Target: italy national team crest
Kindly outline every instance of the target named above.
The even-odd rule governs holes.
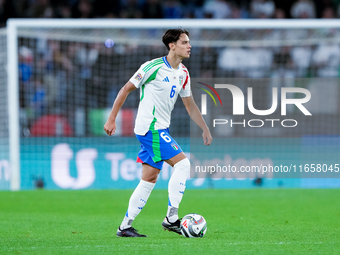
[[[178,146],[174,143],[171,143],[171,145],[174,150],[178,150]]]
[[[183,79],[183,75],[180,75],[179,77],[179,81],[180,85],[182,85]]]
[[[142,76],[139,72],[135,77],[136,80],[139,81],[142,79]]]

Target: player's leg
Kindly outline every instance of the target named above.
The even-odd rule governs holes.
[[[173,173],[169,181],[168,188],[168,194],[169,198],[167,215],[162,224],[163,228],[180,234],[180,220],[178,217],[178,208],[183,196],[186,184],[186,181],[189,175],[190,169],[190,163],[186,156],[181,152],[175,156],[165,161],[173,167],[174,167]]]
[[[148,164],[143,163],[142,173],[142,177],[138,185],[131,196],[129,202],[128,209],[124,218],[117,232],[117,236],[124,237],[147,237],[138,233],[131,225],[134,220],[141,211],[145,205],[153,188],[154,188],[160,170]]]
[[[186,157],[183,152],[166,161],[169,164],[175,168],[168,184],[168,193],[169,199],[167,216],[170,222],[175,222],[178,218],[178,208],[183,196],[185,188],[186,180],[189,174],[190,170],[190,162]]]
[[[144,136],[137,136],[138,140],[142,143],[142,147],[143,153],[139,152],[139,158],[138,162],[147,162],[151,165],[159,169],[163,168],[159,164],[163,164],[163,160],[174,167],[174,171],[170,179],[168,188],[169,194],[169,204],[167,216],[162,224],[163,228],[179,233],[180,233],[178,214],[178,208],[182,198],[184,191],[187,177],[189,176],[190,168],[190,163],[180,147],[174,139],[169,135],[169,129],[161,129],[163,130],[150,131]]]

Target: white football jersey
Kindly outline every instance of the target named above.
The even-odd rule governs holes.
[[[130,80],[137,88],[140,88],[140,101],[136,118],[134,132],[138,135],[145,135],[150,130],[156,130],[168,128],[170,124],[171,114],[178,96],[178,94],[182,97],[188,97],[191,95],[190,90],[190,77],[187,69],[182,63],[177,70],[173,69],[167,61],[166,57],[162,57],[144,63],[132,77]]]

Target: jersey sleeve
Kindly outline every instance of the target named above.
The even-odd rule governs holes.
[[[184,81],[184,83],[180,92],[179,93],[180,96],[183,97],[190,97],[191,93],[191,84],[190,77],[189,73],[187,69],[183,69],[183,70],[185,73],[185,77],[186,77]]]
[[[150,61],[148,61],[146,62],[140,66],[140,67],[136,72],[130,79],[129,81],[134,84],[136,88],[140,88],[148,79],[151,76],[152,72],[148,71],[145,72],[147,66],[152,62]]]

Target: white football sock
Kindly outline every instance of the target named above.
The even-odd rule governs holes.
[[[138,215],[145,205],[148,199],[151,192],[155,185],[155,183],[148,182],[143,180],[140,180],[140,182],[134,191],[130,198],[129,202],[128,209],[120,227],[121,230],[124,229],[131,227],[131,225],[136,216]]]
[[[189,175],[190,171],[190,161],[186,158],[179,162],[174,165],[174,171],[170,179],[168,186],[168,194],[169,198],[167,216],[169,221],[171,222],[175,222],[178,218],[178,208],[180,203],[182,199],[185,188],[186,181]]]

